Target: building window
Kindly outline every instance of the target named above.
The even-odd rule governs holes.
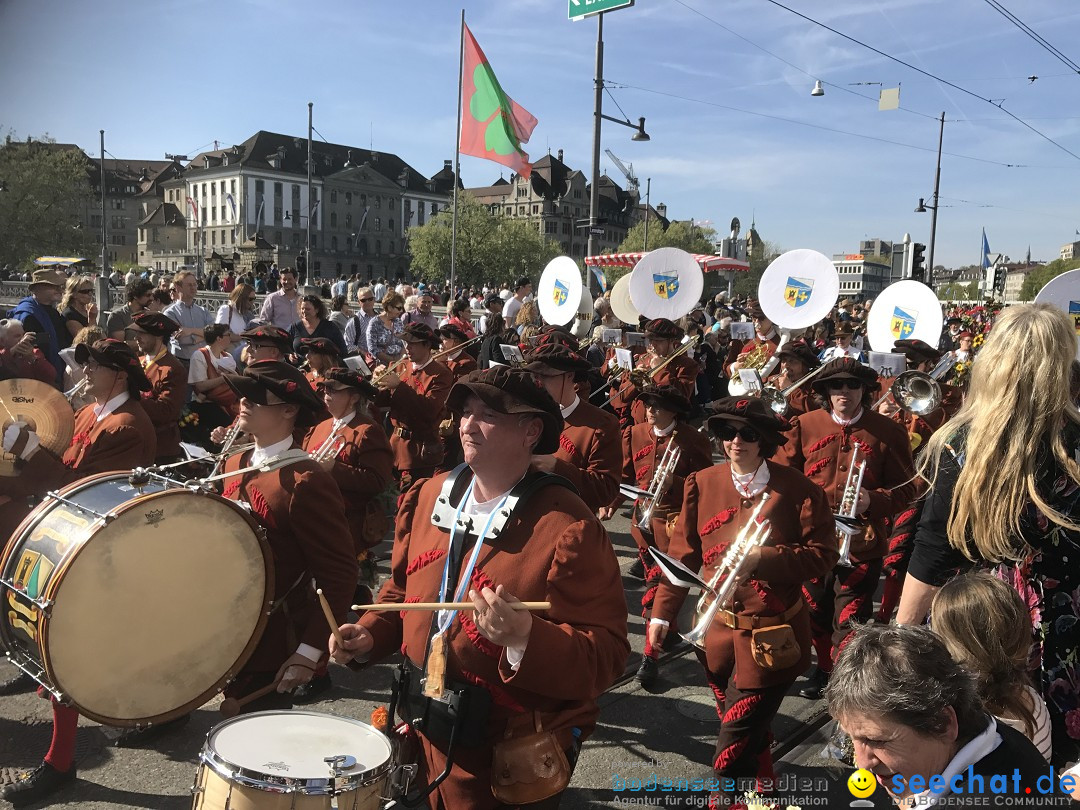
[[[353,197],[352,192],[346,190],[345,195],[345,205],[352,205]]]
[[[421,202],[418,206],[418,225],[425,225],[425,208]]]
[[[430,215],[435,216],[438,212],[438,203],[431,203],[430,210]]]
[[[230,180],[230,192],[234,194],[236,193],[236,181],[237,180],[234,179]]]
[[[332,212],[330,216],[330,226],[337,228],[337,216],[336,212]]]
[[[300,186],[297,184],[292,184],[292,199],[298,201],[300,197]]]
[[[351,228],[352,224],[352,216],[350,212],[346,212],[345,217],[345,227]]]
[[[281,224],[282,222],[283,212],[281,207],[275,205],[274,214],[274,224]]]
[[[363,208],[367,206],[367,195],[365,194],[361,194],[360,197],[360,204]]]
[[[359,239],[357,244],[359,252],[361,256],[367,255],[368,251],[368,247],[367,240],[364,238]]]
[[[338,241],[337,236],[331,236],[331,249],[336,252],[338,248]]]
[[[211,244],[216,246],[217,242],[217,231],[212,230],[211,233]]]
[[[298,207],[293,207],[291,214],[292,227],[300,227],[300,211]]]
[[[332,188],[330,198],[331,203],[337,203],[337,190]]]
[[[264,181],[260,180],[255,180],[255,190],[256,194],[264,193]]]
[[[392,218],[388,220],[388,229],[392,234],[394,231],[394,218],[393,220]]]
[[[376,217],[374,221],[374,230],[377,232],[381,230],[381,217]]]
[[[390,240],[387,244],[387,252],[392,255],[394,254],[394,241]]]
[[[280,246],[283,242],[282,237],[282,231],[275,231],[275,244]]]
[[[374,206],[376,209],[380,209],[382,200],[380,195],[376,195],[374,198]]]
[[[375,255],[382,255],[381,241],[376,239],[374,244],[375,248]]]
[[[300,243],[300,237],[299,233],[292,233],[292,243],[293,247],[299,247]]]

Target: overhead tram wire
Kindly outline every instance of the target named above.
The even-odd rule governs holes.
[[[717,26],[726,32],[810,78],[821,81],[825,85],[830,87],[870,101],[876,102],[879,100],[871,96],[852,90],[848,87],[823,80],[816,75],[799,66],[728,27],[719,21],[681,0],[673,0],[678,4]],[[938,116],[925,113],[902,106],[898,108],[905,112],[936,121],[938,120]]]
[[[1049,42],[1005,7],[997,0],[983,0],[990,6],[1011,22],[1037,44],[1068,67],[1075,74],[1080,74],[1080,66],[1074,61]]]
[[[826,30],[840,37],[938,82],[995,107],[1023,126],[1080,162],[1080,155],[1070,150],[1004,107],[1002,103],[1001,104],[927,71],[834,28],[786,5],[778,0],[764,0],[769,3]]]
[[[755,111],[738,108],[706,100],[693,98],[669,92],[618,82],[612,82],[612,86],[635,90],[726,110],[816,129],[820,130],[936,154],[938,149],[918,145],[895,141],[877,136],[843,130],[818,124]],[[946,151],[941,154],[957,158],[1008,168],[1049,168],[1058,169],[1063,167],[1034,166],[1027,164],[1004,162]]]

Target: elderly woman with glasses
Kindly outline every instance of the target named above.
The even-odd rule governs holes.
[[[825,495],[799,471],[768,460],[787,439],[782,432],[786,425],[758,398],[727,397],[717,402],[717,414],[709,419],[709,428],[720,441],[729,462],[699,470],[686,476],[679,515],[667,546],[670,557],[711,582],[742,531],[762,533],[732,574],[739,583],[711,620],[696,617],[695,632],[701,633],[698,655],[716,699],[721,726],[713,760],[716,775],[724,779],[773,778],[770,725],[788,689],[810,662],[811,622],[802,597],[803,583],[826,574],[838,559],[833,523]],[[648,629],[649,648],[661,647],[679,612],[688,590],[662,579],[656,593]]]
[[[865,625],[855,631],[841,653],[826,692],[829,712],[852,740],[856,767],[870,771],[870,778],[856,773],[850,785],[867,790],[856,795],[869,796],[881,785],[899,807],[1000,805],[1014,802],[1026,806],[1066,806],[1061,787],[1070,790],[1073,778],[1058,778],[1035,747],[1023,734],[986,713],[973,676],[952,659],[943,641],[928,629],[909,626]]]
[[[832,512],[848,519],[841,522],[841,565],[806,586],[817,655],[817,669],[799,694],[810,699],[820,699],[832,667],[833,654],[844,641],[855,621],[867,621],[872,614],[873,596],[882,572],[892,518],[906,508],[917,494],[909,436],[904,426],[870,409],[879,385],[877,372],[848,356],[831,361],[812,383],[822,407],[793,418],[786,445],[780,451],[780,460],[800,471],[825,491]]]
[[[72,338],[82,329],[88,326],[96,326],[98,309],[94,301],[94,288],[93,281],[90,276],[82,275],[70,277],[66,284],[64,295],[60,305],[61,315]]]

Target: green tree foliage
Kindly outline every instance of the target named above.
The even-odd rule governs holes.
[[[1030,272],[1023,282],[1020,293],[1020,301],[1032,301],[1044,285],[1051,280],[1061,274],[1070,270],[1080,268],[1080,259],[1068,260],[1057,259]]]
[[[522,275],[527,275],[535,282],[547,262],[561,254],[561,246],[540,234],[536,224],[491,213],[489,209],[467,194],[460,194],[458,204],[459,211],[456,272],[457,283],[472,285],[507,283]],[[452,211],[448,209],[440,213],[423,225],[409,228],[408,233],[413,273],[429,282],[449,283],[452,236]]]
[[[649,223],[647,250],[651,251],[663,247],[675,247],[693,254],[714,254],[718,234],[712,227],[695,224],[692,228],[689,221],[675,221],[670,223],[667,229],[663,229],[660,223],[654,216]],[[630,228],[626,237],[620,245],[617,252],[642,252],[645,247],[645,222],[641,221]],[[606,267],[604,271],[609,287],[622,276],[629,272],[632,268]]]
[[[736,295],[748,296],[756,298],[759,283],[764,271],[773,260],[785,251],[778,243],[764,240],[761,244],[757,246],[749,257],[750,270],[736,274],[732,292]]]
[[[80,149],[59,149],[48,136],[39,140],[19,141],[11,135],[0,147],[0,182],[7,191],[0,191],[0,265],[27,266],[37,255],[85,255],[94,249],[95,234],[92,229],[80,227],[80,218],[84,205],[91,193],[87,157]]]

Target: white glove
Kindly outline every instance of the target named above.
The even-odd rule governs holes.
[[[28,460],[39,448],[40,440],[36,433],[28,429],[26,423],[17,422],[8,426],[4,432],[2,446],[5,453],[15,453],[15,448],[19,446],[18,455],[22,460]]]

